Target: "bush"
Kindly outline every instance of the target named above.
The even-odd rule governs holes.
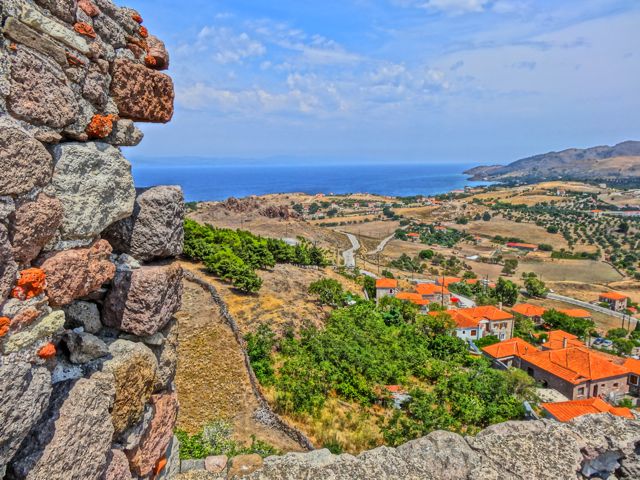
[[[540,244],[538,248],[539,248],[540,251],[551,252],[554,250],[552,245],[546,244]]]
[[[340,306],[344,304],[344,297],[345,293],[341,283],[334,279],[326,278],[312,283],[309,287],[309,293],[318,296],[319,302],[324,305],[335,307]]]

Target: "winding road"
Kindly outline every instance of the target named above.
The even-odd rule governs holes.
[[[345,267],[350,268],[355,268],[356,266],[355,254],[361,247],[360,243],[356,236],[352,234],[344,232],[340,232],[347,236],[353,247],[342,252]]]

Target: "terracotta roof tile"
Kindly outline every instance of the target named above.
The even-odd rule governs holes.
[[[494,358],[503,358],[512,356],[516,356],[520,357],[529,353],[538,352],[537,348],[519,337],[517,337],[482,348],[483,351]]]
[[[628,408],[614,407],[597,397],[588,399],[554,403],[544,403],[540,406],[560,422],[567,422],[577,417],[588,414],[610,413],[617,416],[628,418],[634,418],[633,413]]]
[[[546,350],[522,356],[523,360],[573,384],[579,384],[589,380],[596,380],[613,377],[622,376],[628,374],[628,369],[623,366],[617,365],[598,353],[585,347],[570,347],[565,349],[553,350]]]
[[[424,306],[428,305],[431,303],[428,299],[423,299],[422,296],[418,293],[405,292],[401,292],[397,294],[396,298],[403,300],[408,301],[417,305]]]
[[[512,307],[511,311],[527,317],[542,316],[546,312],[545,308],[530,304],[526,303],[522,304],[519,304]]]
[[[441,294],[448,295],[451,293],[446,286],[441,286],[433,284],[424,283],[422,284],[418,284],[416,287],[417,292],[422,295],[436,295]]]
[[[575,308],[577,309],[559,309],[558,312],[563,313],[573,318],[591,318],[592,314],[588,311],[583,309]]]
[[[390,289],[397,288],[399,282],[395,279],[382,278],[376,280],[376,288],[379,289],[388,288]]]
[[[600,298],[604,298],[612,300],[620,301],[621,300],[627,299],[628,297],[624,295],[617,292],[606,292],[600,294]]]

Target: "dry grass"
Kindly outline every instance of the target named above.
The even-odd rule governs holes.
[[[217,307],[208,293],[198,285],[185,281],[182,311],[177,314],[179,325],[178,367],[175,381],[180,404],[177,427],[183,429],[192,434],[196,433],[206,424],[214,420],[223,419],[230,421],[234,427],[234,438],[241,443],[250,444],[252,435],[285,451],[297,451],[301,448],[288,437],[257,422],[253,418],[254,411],[258,408],[258,403],[253,394],[244,364],[244,358],[232,332],[220,315]]]
[[[518,276],[524,272],[534,272],[544,280],[542,281],[557,282],[571,281],[586,284],[605,284],[621,280],[623,277],[612,267],[604,262],[580,260],[548,260],[541,262],[527,262],[521,261],[517,272]]]
[[[289,265],[278,265],[271,271],[257,271],[258,275],[263,279],[263,285],[258,295],[245,295],[238,292],[225,283],[207,274],[200,265],[184,262],[183,267],[206,277],[207,281],[215,286],[227,304],[230,312],[235,318],[243,334],[254,331],[262,324],[269,324],[276,333],[283,333],[288,328],[298,329],[308,326],[322,327],[330,310],[326,307],[321,307],[307,291],[310,284],[322,278],[333,278],[342,283],[344,288],[356,294],[361,294],[361,286],[339,275],[329,268],[321,270],[304,269]]]
[[[329,397],[321,411],[317,415],[299,414],[290,416],[282,415],[288,422],[306,433],[316,447],[321,448],[327,445],[339,444],[345,453],[356,454],[383,445],[384,441],[379,425],[380,421],[389,415],[389,411],[375,406],[368,408],[356,403],[348,403],[335,397]],[[268,400],[273,404],[276,395],[274,389],[270,389],[266,393]]]

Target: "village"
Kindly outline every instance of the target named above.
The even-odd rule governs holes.
[[[477,283],[477,281],[442,276],[433,283],[418,283],[413,292],[399,291],[397,279],[381,278],[376,280],[376,303],[389,296],[417,305],[422,313],[433,316],[444,315],[451,319],[456,336],[468,342],[470,350],[491,360],[495,368],[506,369],[513,367],[526,371],[541,387],[538,391],[541,399],[540,409],[545,416],[564,422],[585,414],[607,412],[620,416],[634,418],[629,407],[638,406],[640,391],[640,358],[616,356],[605,352],[602,347],[612,346],[612,341],[598,337],[583,339],[562,330],[547,330],[544,318],[547,309],[527,303],[518,303],[509,308],[498,305],[462,307],[463,303],[473,303],[452,293],[448,287],[461,282]],[[627,312],[629,299],[622,294],[606,292],[600,295],[597,302],[608,305],[612,312]],[[525,318],[545,333],[534,334],[539,345],[532,344],[514,334],[516,323]],[[582,309],[565,309],[558,312],[572,318],[591,319],[590,311]],[[406,398],[406,392],[397,386],[388,386],[389,391],[398,399]],[[490,338],[497,340],[481,348],[477,346]],[[601,346],[597,350],[591,346]]]

